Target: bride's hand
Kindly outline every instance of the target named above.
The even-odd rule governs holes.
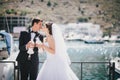
[[[36,44],[36,47],[41,48],[43,48],[43,44]]]
[[[40,30],[43,31],[47,36],[49,33],[48,28],[44,27]]]

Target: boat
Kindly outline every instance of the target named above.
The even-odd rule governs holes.
[[[111,42],[120,43],[120,38],[116,35],[112,36],[111,37],[109,40]]]
[[[99,40],[101,41],[97,40],[85,40],[87,41],[83,41],[87,44],[103,44],[105,42],[103,41]]]
[[[84,41],[84,43],[89,44],[103,44],[104,43],[104,39],[103,41],[101,37],[95,37],[87,36],[83,39]]]
[[[104,36],[102,39],[104,40],[102,41],[109,42],[109,38],[110,40],[109,36]]]
[[[0,53],[3,54],[4,54],[4,56],[0,56],[1,57],[0,62],[0,80],[13,80],[14,68],[14,64],[12,63],[5,63],[3,62],[10,61],[14,61],[15,63],[16,59],[16,58],[18,54],[18,49],[15,45],[14,40],[13,42],[13,38],[11,34],[4,31],[0,31],[0,37],[1,35],[0,40],[1,41],[2,41],[1,43],[0,41],[1,44],[0,49],[1,49]],[[3,46],[2,44],[3,43]]]
[[[113,35],[109,38],[109,42],[116,42],[117,38],[117,35]]]
[[[112,59],[111,62],[112,64],[114,61],[115,65],[115,76],[116,80],[120,80],[120,57],[116,57]]]
[[[120,38],[119,38],[115,40],[116,43],[120,43]]]
[[[64,35],[64,39],[68,41],[84,41],[82,39],[83,35],[82,34],[78,34],[73,32],[68,33],[70,34]]]

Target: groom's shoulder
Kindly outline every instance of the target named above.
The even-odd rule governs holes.
[[[21,31],[20,33],[25,34],[29,33],[31,31],[27,30],[23,30],[25,31]]]
[[[28,31],[22,31],[21,30],[20,35],[25,35],[29,33]]]

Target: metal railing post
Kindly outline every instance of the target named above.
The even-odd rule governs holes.
[[[20,73],[20,70],[18,66],[18,73],[17,71],[18,75],[18,80],[19,80],[20,76],[19,77]]]
[[[17,80],[15,79],[16,77],[16,72],[15,74],[16,69],[15,62],[13,62],[14,64],[14,80]]]
[[[115,80],[115,62],[113,62],[112,65],[112,77],[111,75],[112,80]]]
[[[80,80],[82,80],[82,72],[83,74],[82,67],[83,63],[81,61],[81,73]]]
[[[109,80],[111,80],[111,63],[109,61],[109,68],[108,66],[109,70]]]
[[[19,65],[18,62],[16,66],[17,73],[16,77],[17,75],[17,80],[19,80],[20,76],[19,78],[20,73],[19,75],[20,71],[19,70]]]

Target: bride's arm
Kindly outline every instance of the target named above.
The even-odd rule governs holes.
[[[52,36],[48,36],[47,39],[48,45],[50,46],[43,45],[44,50],[45,50],[52,54],[55,54],[55,44],[54,40]]]

